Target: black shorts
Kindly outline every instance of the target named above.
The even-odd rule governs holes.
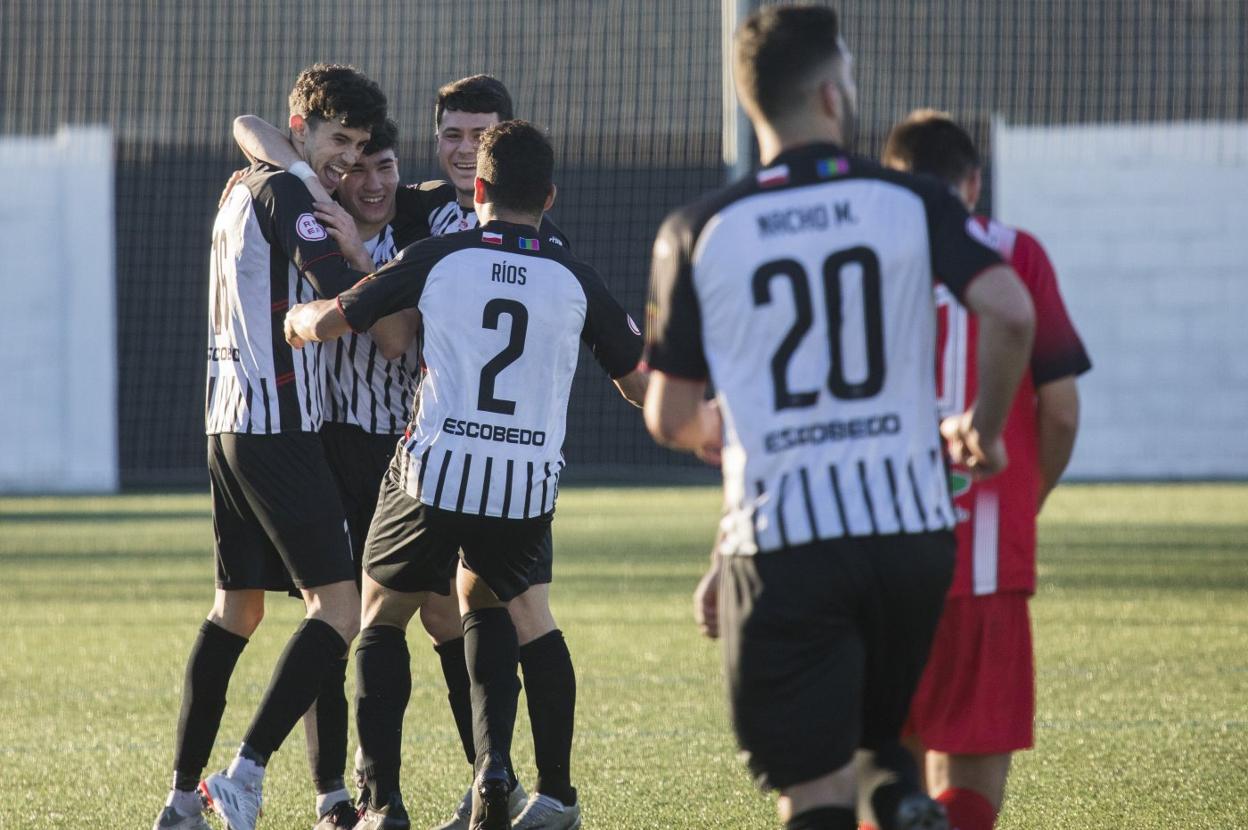
[[[781,789],[832,773],[850,762],[857,748],[876,749],[898,739],[928,654],[953,572],[955,545],[951,532],[838,539],[754,556],[725,556],[719,607],[731,712],[737,740],[760,787]]]
[[[509,601],[531,587],[531,575],[539,561],[553,559],[551,527],[553,513],[530,519],[508,519],[460,513],[429,507],[406,493],[389,474],[383,478],[378,504],[365,546],[364,569],[374,581],[392,590],[406,592],[432,591],[444,595],[451,594],[451,585],[459,556],[466,567],[482,578],[500,600]]]
[[[365,542],[377,503],[381,481],[395,456],[396,446],[403,436],[370,433],[355,425],[325,422],[320,431],[324,452],[338,488],[350,535],[357,580],[359,576]]]
[[[291,433],[264,435],[224,434],[208,435],[208,464],[212,497],[217,586],[227,590],[258,589],[287,591],[290,587],[311,588],[353,579],[350,543],[339,496],[317,433]]]

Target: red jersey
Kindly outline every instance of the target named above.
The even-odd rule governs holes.
[[[983,217],[975,217],[982,241],[999,252],[1020,276],[1034,303],[1036,327],[1031,359],[1007,419],[1003,434],[1009,461],[1006,471],[984,482],[973,483],[967,471],[956,467],[951,471],[951,491],[957,516],[957,563],[948,596],[973,596],[1004,592],[1035,593],[1036,517],[1041,481],[1038,453],[1036,388],[1048,382],[1083,373],[1090,368],[1090,361],[1065,309],[1051,263],[1039,243],[1030,235]],[[937,285],[938,333],[937,368],[940,416],[944,417],[962,412],[976,397],[977,320],[941,285]]]

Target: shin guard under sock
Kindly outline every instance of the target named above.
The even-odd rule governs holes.
[[[198,785],[203,769],[207,765],[219,728],[226,703],[226,695],[229,681],[238,659],[249,640],[206,620],[202,626],[188,658],[175,740],[175,789],[192,792]]]
[[[325,677],[318,697],[312,711],[315,725],[314,735],[309,735],[307,750],[310,771],[318,794],[334,793],[345,788],[345,774],[348,733],[348,707],[345,695],[347,661],[345,657],[335,663]]]
[[[345,655],[347,644],[334,628],[322,620],[309,618],[303,621],[290,639],[275,668],[271,681],[255,717],[244,738],[244,744],[265,761],[278,748],[301,717],[308,710],[319,695],[326,676]]]
[[[448,692],[448,700],[467,760],[471,764],[475,764],[476,756],[473,735],[473,723],[471,693],[471,684],[464,654],[464,639],[460,637],[434,646],[439,656]]]
[[[466,665],[470,679],[474,726],[474,743],[478,770],[492,755],[502,759],[510,766],[510,749],[520,686],[517,676],[518,660],[518,643],[516,631],[506,608],[494,607],[470,611],[463,616]]]
[[[404,631],[391,626],[378,625],[368,627],[361,633],[356,651],[356,716],[360,745],[359,761],[371,792],[372,807],[382,808],[399,786],[403,718],[411,693],[410,657]]]
[[[523,673],[528,712],[532,727],[537,775],[536,792],[555,798],[569,806],[576,803],[576,792],[570,782],[570,759],[574,727],[576,690],[576,680],[571,656],[561,631],[557,629],[519,648],[519,660]]]

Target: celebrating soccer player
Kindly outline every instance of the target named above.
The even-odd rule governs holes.
[[[928,664],[911,707],[909,727],[926,751],[927,788],[947,809],[951,824],[961,830],[991,830],[1002,805],[1012,752],[1032,747],[1035,690],[1028,599],[1035,589],[1036,515],[1061,475],[1073,451],[1079,411],[1076,378],[1092,365],[1065,310],[1052,266],[1040,244],[1027,233],[979,216],[971,229],[1013,266],[1025,284],[1035,308],[1036,334],[1028,367],[1005,424],[1004,439],[1011,466],[1000,476],[976,482],[966,469],[953,470],[957,555],[954,575]],[[969,210],[977,204],[982,183],[980,156],[970,136],[945,113],[920,109],[895,126],[888,137],[883,160],[891,168],[934,176],[955,190]],[[942,415],[956,415],[976,396],[975,347],[980,324],[942,287],[936,288],[939,314],[938,393]]]
[[[526,801],[523,787],[513,789],[511,808],[520,830],[561,830],[578,825],[580,809],[571,779],[570,763],[575,712],[576,680],[570,653],[549,607],[553,565],[548,548],[530,576],[530,587],[508,606],[519,635],[521,668],[533,737],[538,776],[535,794]],[[479,225],[473,199],[478,144],[483,131],[514,116],[511,96],[503,83],[488,75],[473,75],[444,85],[437,93],[434,111],[438,163],[446,178],[397,189],[393,230],[400,242],[469,230]],[[468,675],[463,653],[464,635],[458,606],[453,596],[434,594],[421,606],[421,620],[439,655],[448,691],[448,698],[468,764],[475,761]],[[294,163],[293,149],[282,134],[258,117],[249,115],[236,118],[235,135],[247,155],[281,165]],[[435,830],[466,830],[473,800],[469,788],[449,819]],[[538,241],[570,248],[566,237],[549,217],[543,214]]]
[[[723,459],[726,517],[714,567],[722,574],[703,583],[717,598],[734,728],[758,783],[780,791],[779,810],[789,828],[855,830],[859,803],[865,819],[886,830],[947,827],[941,806],[921,791],[916,764],[899,742],[910,700],[923,668],[954,566],[953,517],[936,414],[933,281],[937,279],[979,316],[978,398],[950,432],[961,462],[981,476],[1005,467],[1001,430],[1029,352],[1033,328],[1032,308],[1018,276],[980,238],[961,203],[940,182],[894,172],[850,154],[856,101],[851,62],[832,10],[819,7],[770,7],[751,16],[736,33],[733,59],[737,90],[758,137],[764,169],[669,216],[655,242],[646,361],[654,373],[646,401],[646,425],[661,443]],[[704,401],[709,379],[718,405]]]
[[[259,163],[248,170],[226,199],[214,223],[211,265],[206,423],[217,566],[215,602],[189,657],[178,726],[173,789],[155,827],[159,830],[202,830],[206,827],[195,788],[213,746],[225,704],[228,681],[242,649],[263,616],[265,590],[286,590],[292,581],[304,597],[308,614],[289,642],[238,754],[226,773],[210,776],[204,789],[233,830],[252,830],[258,813],[265,764],[341,661],[358,628],[359,604],[343,510],[317,434],[324,413],[319,349],[296,352],[283,341],[282,323],[286,308],[299,302],[338,294],[370,270],[368,262],[350,263],[313,214],[312,198],[295,175]],[[336,187],[386,115],[386,100],[374,83],[351,67],[317,64],[300,74],[290,96],[290,123],[304,173],[329,191]]]
[[[641,344],[634,327],[595,272],[557,245],[542,245],[537,228],[554,198],[552,148],[537,129],[515,120],[488,129],[481,140],[475,198],[481,228],[412,245],[387,267],[334,302],[316,302],[290,310],[286,334],[292,344],[335,338],[406,308],[419,308],[423,322],[423,356],[427,368],[401,462],[387,473],[365,551],[363,632],[357,654],[357,718],[370,798],[361,828],[406,828],[408,823],[398,785],[402,718],[411,686],[404,629],[431,592],[444,592],[462,550],[457,582],[470,680],[477,770],[471,827],[510,827],[509,798],[514,785],[509,752],[519,686],[516,676],[519,647],[507,603],[526,590],[534,564],[549,556],[551,519],[557,494],[567,401],[582,338],[628,399],[640,402],[646,377],[636,366]]]

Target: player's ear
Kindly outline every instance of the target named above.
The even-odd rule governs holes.
[[[973,211],[977,205],[981,195],[983,179],[982,178],[982,171],[978,168],[974,168],[964,181],[961,188],[961,193],[967,205],[968,210]]]
[[[289,120],[289,125],[292,135],[296,136],[301,140],[306,138],[307,123],[305,118],[301,115],[297,114],[291,114]]]
[[[556,186],[552,183],[546,197],[543,208],[543,213],[548,212],[552,207],[555,201],[557,190]]]
[[[827,79],[820,83],[818,88],[820,111],[827,117],[835,120],[839,123],[843,123],[843,114],[845,105],[839,85],[833,79]]]
[[[485,204],[488,200],[485,187],[485,181],[478,177],[474,179],[474,202],[478,204]]]

